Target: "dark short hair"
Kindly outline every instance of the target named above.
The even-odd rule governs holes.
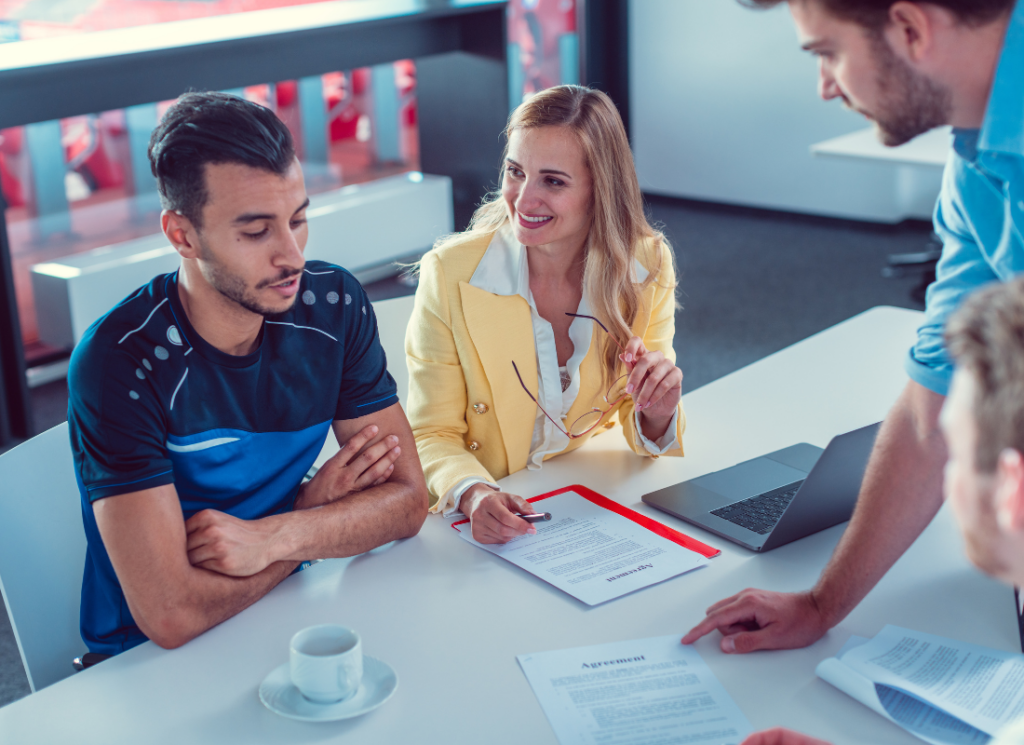
[[[949,320],[945,333],[947,344],[957,365],[974,375],[977,385],[973,408],[977,431],[975,458],[978,472],[992,473],[996,467],[999,455],[1005,448],[1013,448],[1024,453],[1024,277],[1005,282],[996,282],[970,295]]]
[[[293,138],[285,125],[271,110],[236,96],[218,92],[190,92],[183,95],[168,110],[151,135],[148,152],[152,172],[156,179],[163,209],[178,211],[198,228],[202,228],[202,210],[209,198],[204,173],[206,164],[236,163],[282,175],[291,167],[295,154]]]
[[[823,7],[836,17],[855,22],[869,29],[875,30],[885,27],[889,21],[889,10],[896,0],[808,0],[820,3]],[[963,23],[970,25],[979,25],[992,21],[1013,8],[1015,0],[919,0],[922,2],[942,7],[952,12]],[[790,0],[738,0],[741,4],[755,8],[768,9]]]

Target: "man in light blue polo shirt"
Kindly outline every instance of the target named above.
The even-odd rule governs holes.
[[[717,628],[722,634],[721,649],[728,653],[809,646],[846,617],[928,525],[942,503],[941,484],[947,454],[937,421],[954,371],[942,337],[947,318],[968,294],[993,281],[1005,281],[1024,270],[1024,0],[932,0],[925,2],[882,0],[788,0],[802,47],[820,59],[819,94],[826,100],[837,98],[874,121],[881,142],[895,147],[936,126],[952,124],[956,135],[933,220],[944,245],[936,279],[927,292],[926,317],[905,363],[910,380],[880,430],[851,523],[816,586],[808,592],[786,593],[746,590],[713,606],[705,619],[682,639],[687,644]],[[786,0],[740,0],[751,6],[772,7]]]

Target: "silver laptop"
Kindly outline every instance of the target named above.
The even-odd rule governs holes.
[[[849,520],[856,502],[865,469],[880,422],[833,438],[825,450],[806,443],[798,444],[643,496],[641,501],[750,549],[764,552]]]

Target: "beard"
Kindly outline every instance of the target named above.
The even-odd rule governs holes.
[[[879,73],[880,102],[875,112],[859,111],[873,120],[876,126],[879,140],[888,147],[899,146],[932,129],[949,123],[952,112],[952,97],[949,89],[916,72],[903,60],[897,57],[880,33],[872,42]]]
[[[273,317],[289,310],[297,298],[297,294],[289,298],[285,307],[273,308],[265,305],[258,300],[257,291],[286,280],[301,273],[303,269],[284,269],[277,277],[260,281],[254,288],[250,288],[243,278],[228,271],[214,256],[201,239],[198,245],[203,262],[200,267],[204,277],[210,285],[224,297],[251,312],[264,317]]]

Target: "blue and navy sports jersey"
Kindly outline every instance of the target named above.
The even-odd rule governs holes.
[[[388,371],[371,304],[354,276],[334,264],[307,262],[293,309],[265,320],[255,353],[232,357],[205,342],[190,325],[177,294],[177,273],[156,277],[91,326],[71,356],[69,424],[88,543],[81,604],[81,633],[90,651],[114,655],[147,639],[135,624],[98,531],[91,504],[97,500],[174,483],[186,519],[208,507],[248,520],[291,510],[302,478],[318,456],[334,419],[354,419],[397,404],[396,384]]]

